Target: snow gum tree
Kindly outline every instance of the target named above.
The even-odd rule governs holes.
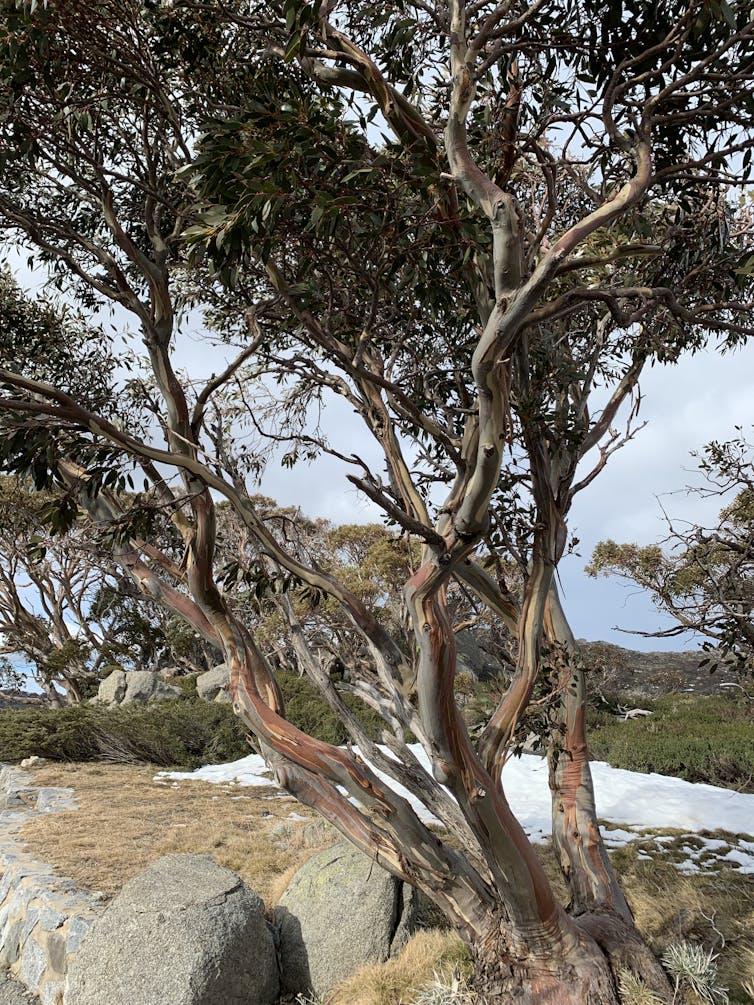
[[[752,145],[752,25],[746,5],[721,2],[495,2],[454,0],[229,3],[48,0],[47,5],[4,3],[0,36],[0,218],[7,233],[47,264],[53,281],[91,310],[108,301],[139,333],[141,350],[117,332],[112,349],[122,363],[113,415],[57,380],[42,380],[18,354],[0,369],[3,466],[56,487],[109,533],[113,556],[146,596],[186,619],[231,665],[234,703],[282,786],[330,819],[350,841],[435,900],[471,947],[481,1001],[617,1005],[620,968],[627,968],[668,1003],[672,989],[637,931],[601,840],[590,779],[584,719],[586,680],[553,576],[569,541],[567,519],[572,502],[634,431],[641,369],[707,343],[731,347],[751,334],[749,222],[745,199]],[[403,624],[365,601],[305,541],[255,503],[254,483],[271,457],[291,466],[327,454],[339,460],[348,479],[419,552],[402,587]],[[232,571],[273,598],[300,665],[344,722],[353,745],[336,749],[291,726],[263,641],[227,594],[220,501],[231,507],[248,543]],[[454,696],[456,649],[450,607],[458,590],[505,626],[515,645],[515,670],[482,735],[470,738]],[[506,798],[504,766],[534,708],[547,733],[555,850],[571,894],[562,906]],[[332,611],[356,658],[347,682],[337,680],[311,639],[314,618],[325,636]],[[345,685],[383,717],[382,745],[373,744],[343,700]],[[152,528],[157,513],[169,515],[184,547],[180,559],[162,550]],[[187,325],[206,347],[202,377],[181,370]],[[434,831],[373,769],[402,783],[444,826]],[[406,744],[409,734],[419,740],[431,764],[426,771]],[[355,448],[357,427],[373,445],[365,460]],[[144,490],[127,506],[128,477]],[[328,409],[340,398],[339,422],[327,424]]]

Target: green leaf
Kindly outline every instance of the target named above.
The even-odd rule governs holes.
[[[285,5],[286,26],[288,31],[292,30],[295,24],[298,5],[297,0],[288,0]]]
[[[284,61],[288,63],[292,62],[300,52],[302,41],[302,35],[300,31],[293,34],[287,46],[284,56]]]

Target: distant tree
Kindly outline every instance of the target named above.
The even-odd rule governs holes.
[[[704,661],[714,669],[721,661],[754,679],[754,460],[751,443],[740,435],[727,442],[712,442],[702,450],[699,466],[708,483],[699,490],[706,496],[733,497],[721,510],[717,522],[713,527],[690,526],[668,519],[668,537],[659,545],[618,544],[611,540],[599,542],[586,571],[591,575],[617,576],[649,591],[656,606],[673,620],[674,624],[665,629],[635,633],[650,637],[673,637],[692,633],[706,637],[703,647],[709,654]]]
[[[77,703],[92,696],[103,676],[114,669],[171,669],[173,673],[206,670],[212,658],[185,623],[161,607],[145,603],[131,582],[103,548],[98,527],[83,515],[66,532],[51,532],[48,517],[58,513],[56,495],[37,493],[18,478],[0,477],[0,656],[20,658],[33,679],[54,705]],[[10,683],[21,683],[10,676],[10,663],[6,672]]]
[[[291,579],[284,568],[265,553],[231,507],[222,503],[218,509],[218,544],[224,589],[236,616],[252,627],[266,657],[277,667],[303,675],[308,657],[296,643],[298,634],[331,675],[336,675],[344,687],[358,687],[360,672],[368,667],[371,657],[363,639],[354,636],[351,625],[342,608],[325,593]],[[311,520],[294,507],[281,507],[271,499],[253,495],[253,503],[278,541],[303,564],[316,565],[343,584],[379,621],[386,631],[410,645],[410,637],[401,588],[421,563],[421,548],[418,542],[378,524],[334,524],[323,519]],[[474,594],[460,584],[452,584],[448,601],[454,634],[472,626],[489,646],[502,646],[500,626]],[[509,669],[516,664],[508,654]],[[506,638],[508,649],[514,645],[510,638]]]
[[[51,491],[47,473],[48,453],[55,448],[50,442],[37,453],[22,478],[0,478],[0,655],[19,657],[54,704],[90,697],[105,667],[150,668],[155,664],[197,669],[206,669],[206,657],[195,666],[195,637],[174,615],[152,606],[149,612],[128,607],[136,587],[111,560],[111,537],[100,539],[97,525],[88,519],[71,523],[76,506],[64,490]],[[112,377],[113,362],[104,330],[84,319],[80,311],[26,296],[8,270],[0,271],[0,360],[30,378],[64,389],[100,413],[113,419],[127,403],[127,394],[115,395]],[[21,682],[6,659],[6,675],[12,684]]]
[[[119,572],[108,582],[104,582],[94,595],[90,610],[91,617],[107,625],[107,636],[98,647],[98,660],[104,672],[114,669],[137,670],[148,670],[170,676],[203,672],[218,661],[219,653],[201,640],[185,622],[160,605],[149,604],[132,583]]]
[[[0,53],[0,220],[51,269],[54,282],[92,309],[107,301],[130,313],[140,331],[141,355],[117,346],[127,373],[112,406],[98,407],[66,380],[42,382],[22,358],[0,369],[3,466],[34,472],[40,489],[56,486],[72,520],[80,506],[111,540],[111,554],[145,596],[184,618],[230,664],[234,709],[253,732],[277,780],[383,865],[433,898],[471,947],[482,1002],[514,997],[522,1005],[616,1005],[618,972],[626,966],[668,1003],[673,990],[636,928],[600,836],[585,735],[585,678],[555,586],[555,568],[567,548],[569,507],[635,429],[634,393],[644,366],[716,340],[731,346],[751,335],[751,219],[737,189],[748,184],[753,137],[754,27],[745,5],[693,2],[446,2],[230,4],[52,1],[3,5]],[[325,454],[338,458],[355,486],[421,554],[401,589],[406,618],[398,631],[356,592],[348,563],[326,562],[254,500],[255,481],[272,456],[292,465]],[[225,588],[220,499],[230,506],[249,539],[260,589],[272,599],[304,670],[342,720],[352,742],[344,749],[316,741],[288,722],[280,689],[254,629]],[[456,651],[450,598],[462,586],[515,637],[515,672],[479,737],[470,738],[454,694]],[[503,770],[529,706],[546,704],[554,846],[571,898],[564,908],[507,801]],[[374,744],[353,716],[314,641],[347,629],[355,688],[383,718],[382,747]],[[347,428],[317,423],[337,394],[380,451],[379,467],[356,454]],[[207,375],[200,382],[179,371],[182,333],[189,322],[207,350]],[[440,820],[451,839],[433,829],[383,779],[396,780]],[[167,516],[181,541],[182,555],[162,546],[159,528]],[[418,739],[432,766],[424,770],[407,743]],[[305,630],[300,614],[304,590],[310,599]]]
[[[6,654],[0,653],[0,688],[8,688],[16,690],[23,688],[26,681],[25,674]]]
[[[95,592],[107,574],[107,566],[88,545],[85,525],[62,535],[52,535],[43,518],[56,504],[52,497],[42,497],[25,487],[16,479],[1,478],[0,486],[0,653],[22,658],[34,680],[58,707],[67,700],[77,702],[91,695],[101,661],[95,658],[103,640],[95,619],[90,616],[89,609]]]

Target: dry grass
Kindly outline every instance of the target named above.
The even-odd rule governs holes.
[[[174,853],[210,854],[221,864],[240,874],[270,908],[285,888],[280,877],[289,877],[317,848],[304,847],[303,822],[290,820],[288,814],[309,815],[291,799],[280,797],[279,790],[185,781],[176,786],[153,782],[154,769],[140,766],[89,764],[49,765],[34,769],[35,785],[73,787],[80,809],[37,817],[24,828],[23,837],[36,856],[55,865],[58,871],[91,890],[99,890],[108,897],[115,895],[126,881],[162,855]],[[291,830],[285,842],[273,840],[272,829],[284,822]],[[335,839],[323,829],[321,848]]]
[[[638,842],[611,852],[611,858],[639,928],[658,957],[671,943],[685,940],[702,945],[718,954],[718,970],[721,983],[729,988],[731,1005],[754,1005],[754,996],[747,993],[746,982],[751,980],[754,989],[754,877],[726,867],[688,876],[681,875],[671,862],[687,858],[685,854],[666,853],[649,861],[637,857],[644,845]],[[549,847],[538,846],[537,850],[557,896],[564,903],[568,901],[566,885]],[[709,832],[706,837],[726,838],[722,832]],[[689,843],[689,838],[679,838],[678,845]]]
[[[744,976],[742,982],[742,989],[748,997],[750,1002],[754,1003],[754,948],[749,949],[744,949],[741,955],[742,972]]]
[[[455,968],[468,968],[468,956],[465,948],[459,937],[452,932],[432,930],[418,933],[409,940],[401,953],[383,964],[364,966],[335,989],[327,999],[327,1005],[405,1005],[413,1002],[417,991],[431,984],[436,974],[449,973]]]
[[[712,950],[718,954],[717,964],[720,983],[729,988],[731,1003],[748,1003],[750,999],[744,986],[748,979],[754,979],[754,877],[726,868],[683,877],[664,856],[649,861],[641,860],[635,847],[627,846],[612,855],[621,880],[622,885],[639,927],[658,956],[673,942],[686,940]]]

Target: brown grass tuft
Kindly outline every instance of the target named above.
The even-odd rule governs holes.
[[[407,1005],[413,1001],[416,992],[432,983],[435,973],[450,971],[455,967],[468,969],[468,955],[464,945],[456,934],[448,931],[428,930],[416,934],[408,942],[400,954],[382,964],[364,966],[335,989],[327,999],[327,1005]]]

